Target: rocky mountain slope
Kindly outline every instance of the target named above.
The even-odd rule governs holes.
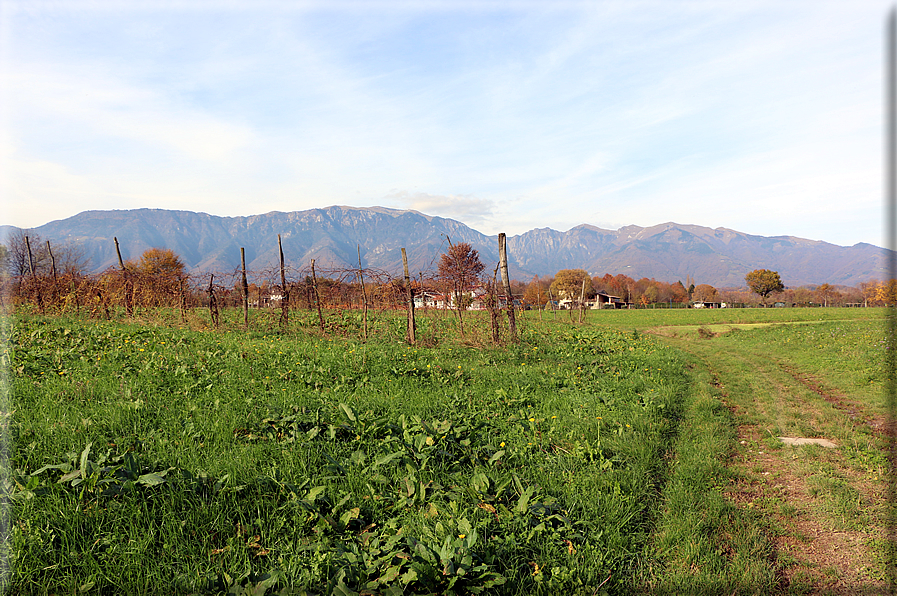
[[[357,267],[359,247],[363,265],[397,274],[401,269],[401,248],[405,246],[413,274],[433,272],[448,242],[468,242],[478,250],[489,271],[497,264],[497,240],[450,219],[394,209],[335,206],[287,213],[278,212],[242,217],[220,217],[202,213],[154,209],[89,211],[35,228],[34,232],[54,244],[79,243],[94,272],[117,264],[113,237],[119,238],[124,258],[136,258],[149,247],[170,248],[179,254],[192,271],[233,272],[240,264],[240,246],[245,248],[248,269],[260,272],[278,264],[277,234],[281,235],[285,258],[293,268],[306,267],[313,257],[322,270]],[[885,276],[884,250],[866,243],[848,247],[787,236],[769,237],[751,235],[727,229],[667,223],[645,228],[631,225],[614,231],[583,224],[564,232],[542,227],[507,239],[512,278],[528,280],[534,275],[551,275],[563,268],[584,268],[594,275],[623,273],[634,278],[648,277],[671,282],[691,276],[697,282],[722,287],[742,287],[745,273],[757,268],[777,269],[787,286],[826,283],[851,285]],[[0,232],[8,233],[16,228],[4,225]]]

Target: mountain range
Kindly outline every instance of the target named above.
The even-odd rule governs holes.
[[[412,274],[435,272],[439,257],[451,243],[466,242],[476,248],[490,272],[498,261],[497,236],[487,236],[458,221],[405,210],[335,206],[325,208],[237,217],[223,217],[187,211],[152,209],[88,211],[34,228],[33,232],[56,245],[71,243],[79,245],[92,273],[118,264],[113,237],[119,238],[123,259],[136,258],[150,247],[168,248],[177,253],[192,272],[233,272],[240,264],[240,247],[244,247],[248,270],[261,271],[279,263],[277,235],[281,236],[286,261],[295,268],[307,266],[312,258],[322,270],[357,267],[360,252],[363,266],[398,274],[402,268],[400,248],[406,248]],[[850,286],[886,276],[885,250],[863,242],[850,247],[788,236],[763,237],[729,229],[667,223],[648,227],[631,226],[610,230],[583,224],[564,232],[542,227],[508,238],[508,255],[511,278],[527,281],[535,275],[552,275],[562,268],[583,268],[593,275],[623,273],[635,279],[646,277],[669,282],[690,278],[719,287],[743,287],[745,273],[758,268],[777,270],[787,287],[826,283]],[[18,228],[0,225],[0,234],[6,235]]]

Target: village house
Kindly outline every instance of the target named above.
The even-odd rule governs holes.
[[[692,305],[693,308],[704,308],[713,309],[726,308],[726,303],[722,302],[699,301],[695,301]]]
[[[414,297],[414,308],[433,308],[442,309],[447,307],[446,297],[442,293],[430,290],[416,291]]]
[[[629,305],[624,299],[618,296],[609,295],[606,291],[603,290],[598,292],[590,305],[590,309],[606,309],[627,308]]]

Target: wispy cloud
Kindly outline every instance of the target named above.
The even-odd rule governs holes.
[[[342,204],[383,204],[459,219],[488,233],[614,221],[649,225],[668,220],[734,228],[757,233],[789,233],[839,242],[878,241],[881,89],[881,35],[887,2],[876,0],[855,7],[840,3],[748,1],[739,3],[667,2],[303,3],[20,3],[5,3],[0,67],[4,78],[4,196],[15,198],[6,215],[9,223],[32,226],[85,209],[158,206],[234,215]]]
[[[248,145],[252,136],[251,131],[244,125],[174,101],[158,89],[131,84],[119,77],[113,77],[97,69],[59,65],[24,63],[8,73],[7,83],[17,89],[11,111],[23,115],[33,125],[38,116],[56,125],[57,140],[73,141],[76,136],[85,148],[95,150],[116,141],[132,142],[166,151],[172,151],[185,158],[203,160],[219,160]]]
[[[432,215],[437,215],[460,220],[471,225],[479,224],[488,220],[492,214],[492,201],[467,195],[435,195],[422,192],[394,191],[383,197],[388,203],[402,205],[409,209],[415,210]]]

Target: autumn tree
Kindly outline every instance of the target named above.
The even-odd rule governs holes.
[[[158,305],[180,294],[186,277],[186,266],[177,254],[170,249],[150,248],[143,252],[137,260],[130,260],[125,263],[126,268],[133,274],[138,275],[138,288],[140,296],[146,305]]]
[[[830,301],[836,298],[838,294],[834,287],[827,283],[824,283],[816,288],[816,292],[823,303],[823,305],[827,307]]]
[[[170,249],[154,248],[150,248],[145,251],[136,262],[129,261],[128,264],[136,271],[147,275],[163,277],[173,276],[176,277],[184,274],[186,267],[177,254]]]
[[[590,296],[594,293],[591,278],[585,270],[581,269],[566,269],[558,272],[555,276],[554,282],[550,286],[553,295],[574,301],[578,301],[583,289],[583,283],[585,283],[585,295]]]
[[[717,301],[718,292],[716,288],[708,284],[699,284],[693,290],[692,297],[695,301],[712,302]]]
[[[447,252],[441,255],[438,267],[438,275],[450,286],[453,296],[453,301],[459,320],[460,335],[464,335],[462,312],[463,295],[465,291],[472,289],[484,269],[484,264],[480,261],[478,252],[468,243],[458,243],[450,246]]]
[[[794,288],[791,301],[800,306],[807,306],[813,302],[814,294],[809,288],[804,287]]]
[[[887,306],[892,306],[897,305],[897,279],[890,279],[888,281],[878,284],[875,291],[875,301],[880,302]]]
[[[546,304],[549,298],[548,291],[550,284],[545,280],[540,280],[536,275],[531,282],[526,287],[524,294],[524,299],[528,304],[536,306],[540,308]]]
[[[864,305],[868,305],[868,302],[875,299],[875,295],[878,284],[877,280],[871,280],[869,281],[860,283],[858,288],[861,293]]]
[[[659,290],[657,284],[650,284],[652,285],[647,285],[642,293],[642,304],[648,304],[657,303],[659,296]]]
[[[688,290],[684,286],[681,281],[677,281],[676,283],[671,285],[670,289],[671,295],[671,300],[675,302],[685,302],[688,300],[689,296]]]
[[[778,292],[785,289],[778,272],[765,269],[757,269],[749,273],[745,276],[745,280],[751,291],[761,296],[761,300],[765,307],[767,297],[774,292]]]

